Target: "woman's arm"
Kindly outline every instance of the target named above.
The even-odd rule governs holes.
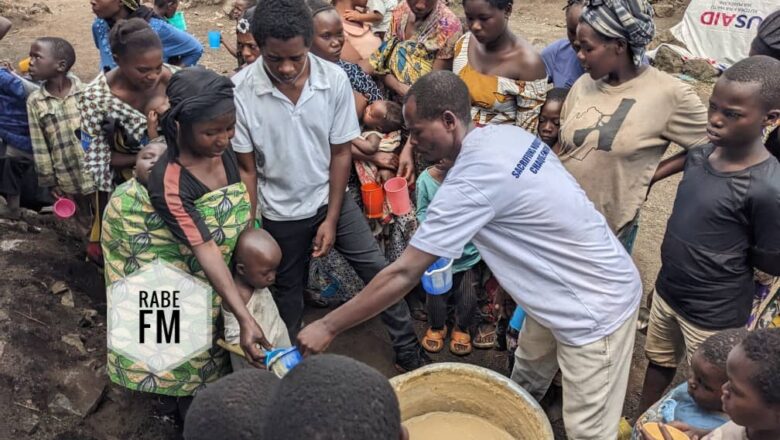
[[[364,13],[359,12],[355,10],[347,10],[344,14],[344,19],[354,22],[374,24],[383,21],[383,15],[373,10],[369,10]]]
[[[392,74],[388,74],[383,76],[383,81],[386,86],[398,95],[402,97],[406,95],[411,86],[405,84],[400,81]]]
[[[133,168],[135,166],[136,158],[136,154],[120,153],[112,150],[110,164],[112,168],[119,169]]]

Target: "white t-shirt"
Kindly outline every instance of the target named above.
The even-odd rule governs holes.
[[[372,25],[372,32],[387,32],[389,28],[389,24],[394,10],[397,6],[398,2],[397,0],[368,0],[367,5],[367,10],[380,13],[383,17],[382,21]]]
[[[258,177],[258,200],[263,216],[275,221],[294,221],[313,217],[319,208],[328,203],[329,189],[329,170],[331,158],[331,145],[349,142],[361,135],[352,91],[347,75],[338,65],[309,54],[310,74],[300,97],[295,105],[273,85],[263,66],[262,57],[234,76],[237,117],[235,136],[232,141],[234,152],[245,153],[255,151]]]
[[[532,318],[551,330],[558,341],[568,345],[581,346],[594,342],[612,333],[635,313],[642,295],[641,278],[630,257],[583,191],[549,148],[536,137],[515,126],[490,125],[472,130],[464,139],[460,154],[429,207],[427,217],[409,243],[416,248],[439,257],[458,258],[469,241],[473,242],[501,285]]]

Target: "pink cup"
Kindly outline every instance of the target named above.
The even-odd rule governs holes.
[[[411,210],[411,204],[407,181],[402,177],[396,177],[387,181],[384,185],[385,193],[393,214],[398,215],[403,215],[408,214]]]
[[[75,214],[76,210],[76,206],[75,202],[67,198],[62,197],[57,199],[53,206],[53,211],[56,216],[61,219],[67,219],[71,217]]]

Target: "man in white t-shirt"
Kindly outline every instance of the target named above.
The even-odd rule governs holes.
[[[440,257],[458,258],[467,242],[472,241],[505,290],[525,309],[528,318],[520,334],[513,378],[540,400],[560,366],[563,373],[564,419],[569,439],[616,439],[628,379],[635,332],[635,321],[642,292],[640,277],[630,257],[574,179],[566,171],[550,148],[532,135],[515,126],[488,126],[474,129],[470,119],[470,98],[465,84],[453,73],[439,70],[416,81],[405,98],[404,114],[414,148],[432,162],[446,158],[456,161],[429,207],[428,216],[401,257],[379,274],[353,300],[302,330],[297,339],[305,353],[322,352],[336,335],[374,315],[406,294],[419,280],[426,268]]]
[[[387,264],[362,212],[351,196],[345,195],[351,164],[350,142],[360,135],[352,90],[347,75],[339,66],[308,53],[314,35],[310,10],[301,0],[264,0],[262,11],[258,9],[253,22],[253,35],[260,48],[261,57],[235,76],[236,132],[231,144],[237,155],[242,177],[263,220],[263,228],[271,234],[282,250],[282,258],[275,277],[274,299],[292,339],[302,325],[304,306],[304,283],[310,258],[322,257],[335,248],[350,264],[360,278],[367,283]],[[381,318],[389,333],[396,355],[396,367],[402,371],[412,370],[430,362],[417,340],[406,301],[398,301],[383,311]]]

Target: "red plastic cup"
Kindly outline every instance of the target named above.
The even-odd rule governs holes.
[[[411,210],[411,204],[407,180],[402,177],[396,177],[391,179],[390,179],[384,184],[384,188],[391,207],[391,211],[396,215],[403,215],[408,214]]]
[[[381,185],[377,183],[368,183],[361,186],[361,193],[366,216],[370,219],[377,219],[383,217],[385,195]]]
[[[53,211],[56,216],[61,219],[67,219],[71,217],[75,214],[76,210],[76,206],[75,202],[67,198],[62,197],[57,199],[53,206]]]

